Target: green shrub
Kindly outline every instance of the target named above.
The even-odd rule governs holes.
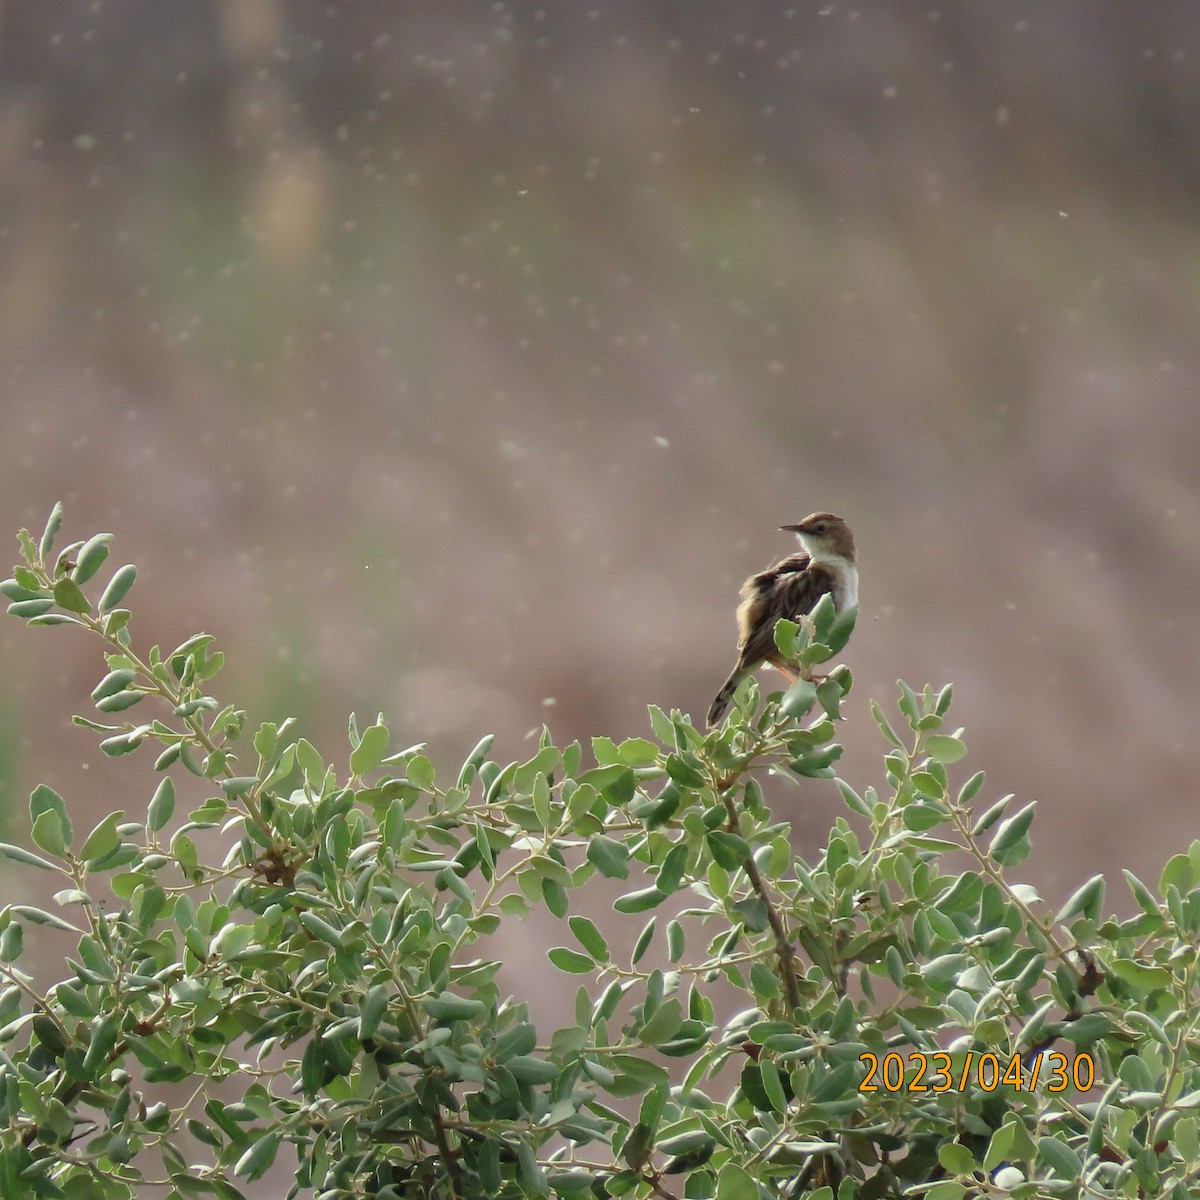
[[[93,692],[105,754],[137,753],[159,779],[132,812],[112,812],[84,837],[61,796],[41,785],[30,796],[31,845],[0,845],[7,858],[61,878],[49,909],[11,903],[0,912],[0,1195],[115,1198],[146,1194],[235,1197],[279,1160],[301,1194],[332,1198],[561,1196],[884,1197],[1200,1195],[1197,944],[1200,939],[1200,843],[1169,860],[1156,893],[1126,872],[1135,916],[1104,917],[1104,880],[1090,878],[1055,915],[1012,872],[1027,855],[1034,807],[1006,797],[979,805],[984,777],[956,778],[966,745],[947,724],[951,689],[901,690],[896,724],[872,707],[886,745],[882,786],[857,791],[834,774],[839,707],[852,682],[845,667],[760,703],[749,683],[722,729],[702,733],[685,714],[650,708],[651,737],[556,747],[546,732],[532,759],[506,765],[490,760],[487,737],[445,778],[417,746],[393,750],[384,721],[350,727],[347,771],[281,722],[247,730],[245,713],[208,694],[222,657],[207,634],[143,654],[134,648],[126,599],[137,572],[125,565],[99,584],[110,542],[104,533],[53,555],[60,508],[38,542],[21,532],[23,562],[0,589],[29,625],[76,625],[102,641],[108,668]],[[546,970],[574,1001],[574,1021],[549,1033],[534,1028],[524,999],[503,995],[486,949],[543,906],[562,924]],[[762,790],[765,777],[839,792],[847,810],[820,849],[799,857]],[[779,643],[810,668],[841,650],[854,621],[823,607],[799,624],[780,622]],[[58,981],[45,985],[19,965],[39,925],[63,931],[76,946]],[[178,813],[172,771],[207,780],[209,796],[191,813]],[[625,889],[600,920],[596,876]]]

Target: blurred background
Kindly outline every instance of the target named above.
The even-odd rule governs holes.
[[[426,0],[229,0],[181,5],[135,0],[49,5],[17,0],[0,5],[0,537],[42,524],[55,498],[67,504],[63,541],[112,530],[114,564],[137,562],[134,631],[142,647],[209,630],[229,656],[217,693],[249,708],[252,723],[295,713],[304,733],[344,766],[346,713],[384,714],[399,746],[422,740],[447,774],[489,730],[501,760],[530,757],[543,721],[558,740],[645,733],[647,702],[702,714],[733,661],[738,583],[794,545],[776,526],[822,508],[843,514],[857,531],[863,580],[842,773],[858,789],[882,781],[883,744],[866,711],[872,696],[891,710],[897,676],[916,686],[952,681],[971,754],[959,771],[988,770],[982,804],[1009,790],[1041,804],[1027,876],[1055,903],[1097,870],[1117,876],[1108,902],[1129,909],[1118,867],[1150,878],[1197,834],[1200,483],[1200,9],[1188,2],[947,5]],[[72,726],[104,664],[82,634],[0,621],[0,792],[5,838],[26,841],[28,790],[42,780],[64,793],[82,828],[115,806],[137,813],[153,790],[147,761],[103,759],[92,733]],[[772,793],[795,816],[799,848],[815,846],[843,807],[830,785]],[[41,885],[3,863],[0,898]]]

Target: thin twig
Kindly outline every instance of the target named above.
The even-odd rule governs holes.
[[[781,915],[773,902],[753,856],[749,855],[742,865],[754,891],[765,906],[768,922],[775,937],[775,948],[779,961],[779,972],[790,1014],[799,1006],[801,999],[794,950]],[[737,833],[737,811],[732,797],[727,793],[722,798],[729,816],[729,832]]]

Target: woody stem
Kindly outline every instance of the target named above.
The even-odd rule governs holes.
[[[767,919],[775,939],[775,949],[779,962],[779,973],[790,1013],[800,1006],[800,991],[793,947],[780,913],[773,901],[752,854],[748,855],[742,866],[752,888],[765,907]],[[738,824],[736,807],[731,796],[727,792],[722,798],[728,814],[728,825],[730,832],[736,833]]]

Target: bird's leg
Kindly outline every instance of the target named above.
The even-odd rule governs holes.
[[[789,668],[777,663],[772,663],[773,668],[782,674],[790,683],[794,684],[804,679],[817,684],[825,682],[830,675],[819,673],[810,673],[806,675],[796,672]]]

